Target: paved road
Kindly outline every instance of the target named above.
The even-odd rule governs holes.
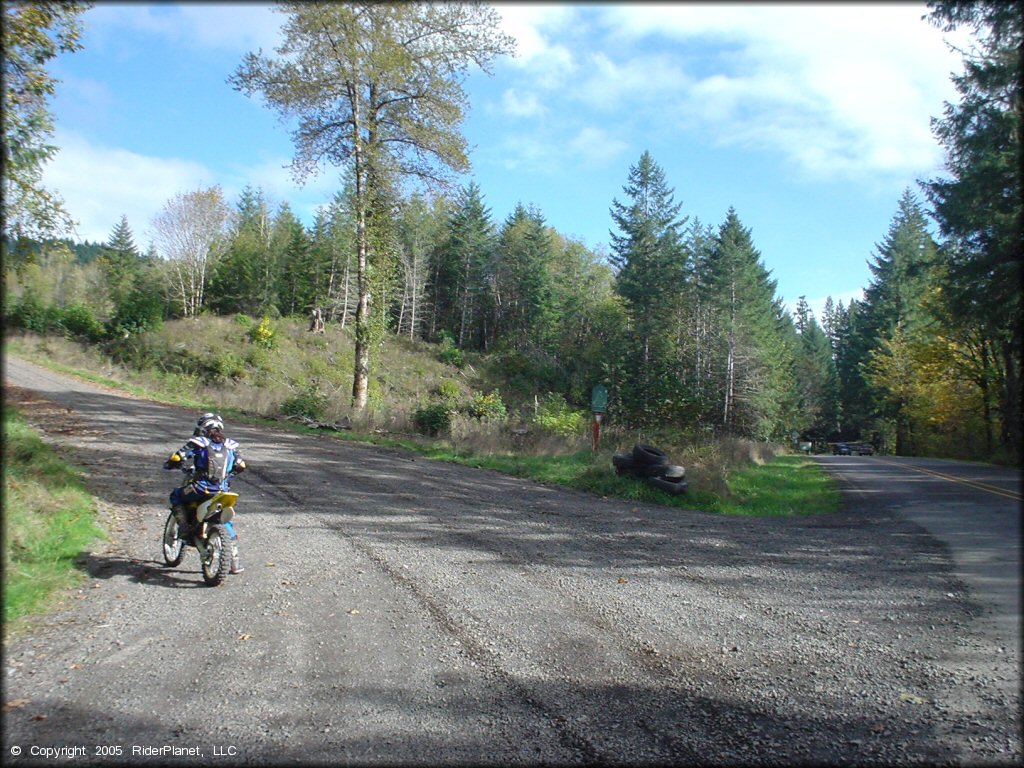
[[[136,398],[7,359],[3,391],[60,452],[82,468],[110,536],[79,558],[88,579],[61,608],[4,647],[3,757],[6,765],[53,765],[38,749],[86,748],[73,764],[110,763],[96,748],[121,749],[118,761],[136,765],[538,764],[1016,764],[1021,761],[1019,659],[1002,651],[972,590],[958,577],[946,546],[918,524],[888,509],[886,498],[835,514],[779,519],[744,519],[594,497],[389,450],[262,427],[229,425],[251,466],[236,485],[246,571],[215,590],[204,586],[192,551],[179,569],[164,568],[158,548],[172,476],[159,465],[191,430],[196,413]]]
[[[968,584],[984,607],[984,617],[993,623],[1006,648],[1019,657],[1021,649],[1021,475],[1018,470],[985,464],[921,458],[841,456],[819,457],[819,461],[842,482],[850,505],[889,510],[920,525],[948,546],[958,575]]]

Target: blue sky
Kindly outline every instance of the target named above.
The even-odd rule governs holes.
[[[929,120],[956,98],[949,74],[960,71],[960,56],[948,50],[942,33],[924,21],[925,3],[909,4],[663,4],[497,3],[505,29],[517,39],[517,56],[496,61],[493,76],[474,72],[466,84],[472,107],[464,126],[474,168],[461,182],[477,181],[497,224],[520,202],[537,207],[554,228],[595,248],[608,244],[612,199],[623,200],[628,171],[646,149],[664,170],[682,214],[717,227],[734,206],[789,307],[803,294],[818,314],[826,296],[849,303],[871,280],[867,264],[887,232],[903,190],[910,187],[923,202],[916,181],[941,174],[943,152],[931,134]],[[293,153],[289,129],[261,102],[234,91],[226,82],[249,50],[275,48],[284,16],[258,4],[99,3],[84,15],[84,50],[55,59],[51,71],[62,81],[53,102],[60,153],[46,168],[44,182],[63,196],[82,240],[106,241],[124,213],[141,247],[148,246],[151,220],[174,195],[217,184],[232,205],[245,185],[262,188],[273,203],[287,202],[306,224],[339,188],[340,171],[329,167],[300,187],[287,169]]]

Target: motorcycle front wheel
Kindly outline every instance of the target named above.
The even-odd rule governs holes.
[[[173,510],[169,515],[165,524],[162,544],[164,560],[167,565],[173,567],[179,565],[183,559],[185,543],[179,534],[179,525]]]
[[[223,525],[217,524],[209,526],[206,544],[206,555],[201,555],[202,571],[205,582],[209,585],[216,586],[222,583],[229,572],[231,560],[231,549],[227,531]]]

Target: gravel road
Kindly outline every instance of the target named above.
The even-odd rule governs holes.
[[[4,762],[47,766],[81,748],[72,762],[134,764],[702,764],[1020,764],[1019,659],[994,642],[978,618],[982,607],[954,571],[947,546],[891,509],[851,508],[837,514],[786,519],[739,519],[604,499],[393,451],[264,428],[228,425],[251,467],[234,485],[241,494],[238,522],[246,571],[217,588],[204,587],[194,549],[177,570],[163,567],[159,546],[168,493],[178,476],[159,468],[190,433],[195,414],[71,379],[7,357],[4,392],[68,459],[83,467],[111,535],[80,560],[89,579],[62,607],[7,643],[4,656]]]

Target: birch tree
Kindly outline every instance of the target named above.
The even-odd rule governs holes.
[[[155,247],[168,264],[174,298],[180,302],[183,317],[197,316],[203,305],[207,277],[213,264],[225,249],[230,212],[219,186],[176,195],[152,221]]]

